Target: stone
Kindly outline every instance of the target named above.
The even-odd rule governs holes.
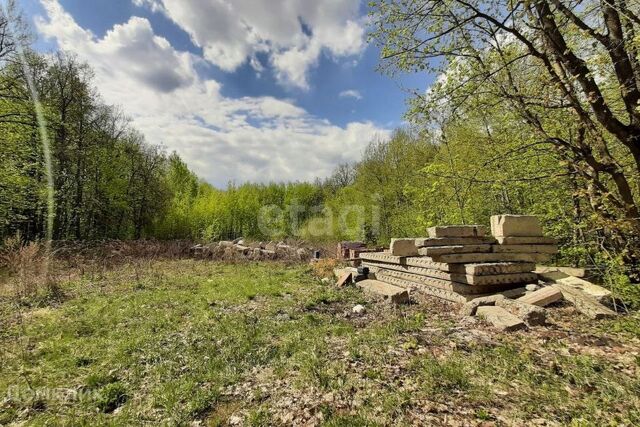
[[[558,252],[558,247],[554,245],[493,245],[491,250],[495,253],[532,253],[555,254]]]
[[[526,329],[526,324],[520,319],[507,311],[503,308],[498,306],[482,306],[477,308],[477,316],[492,324],[496,328],[502,331],[508,332]]]
[[[543,236],[541,225],[539,220],[536,216],[522,215],[493,215],[490,219],[492,234],[496,237],[530,237],[532,236],[539,237]]]
[[[428,233],[431,238],[449,238],[472,237],[483,237],[486,233],[486,227],[479,225],[453,225],[451,226],[437,226],[428,228]]]
[[[475,245],[494,244],[498,241],[495,238],[488,236],[482,237],[455,237],[433,238],[428,237],[426,238],[416,238],[415,243],[417,247],[445,246],[468,245]]]
[[[476,298],[464,304],[459,313],[464,316],[472,316],[476,314],[478,308],[484,306],[491,306],[495,305],[498,300],[504,299],[504,296],[498,294],[489,296]]]
[[[397,256],[414,256],[418,255],[418,249],[415,245],[415,239],[392,239],[390,246],[390,251],[392,255]]]
[[[557,239],[552,238],[548,237],[534,236],[511,236],[509,237],[499,236],[495,238],[499,244],[510,245],[532,244],[537,245],[557,245],[558,243]]]
[[[409,302],[409,295],[406,289],[397,286],[377,280],[366,279],[357,283],[357,286],[363,289],[363,291],[382,297],[384,299],[396,304],[407,303]]]
[[[234,245],[235,244],[239,244],[243,245],[245,243],[239,243],[244,241],[244,238],[242,237],[240,237],[233,240]]]
[[[553,287],[544,287],[540,289],[524,296],[518,299],[518,301],[538,306],[543,307],[563,299],[563,294],[557,289]]]
[[[322,278],[321,281],[323,284],[327,284],[331,283],[331,280],[328,278]]]
[[[615,317],[617,314],[613,311],[598,302],[592,297],[580,290],[564,284],[555,284],[550,287],[561,292],[564,298],[575,306],[576,309],[581,313],[594,320]]]
[[[272,240],[265,245],[265,249],[271,251],[275,251],[277,249],[277,245]]]
[[[352,308],[352,313],[353,313],[357,315],[361,315],[365,313],[366,312],[366,308],[362,305],[357,305]]]
[[[309,258],[310,255],[307,249],[303,248],[298,248],[296,251],[297,256],[301,259]]]
[[[500,300],[496,301],[495,306],[501,307],[522,320],[529,326],[535,326],[544,325],[546,322],[546,312],[544,308],[534,305],[515,300],[505,298]]]
[[[533,292],[541,288],[540,287],[540,286],[536,284],[529,284],[525,286],[525,289],[529,292]]]
[[[542,280],[548,283],[562,284],[567,285],[580,290],[594,298],[601,303],[611,301],[612,293],[607,289],[583,279],[566,274],[560,271],[555,271],[557,272],[538,273],[538,277]]]
[[[218,246],[223,247],[233,247],[234,245],[235,244],[231,241],[220,241],[218,244]]]
[[[446,254],[467,253],[483,253],[492,251],[492,245],[456,245],[454,246],[447,246],[427,247],[419,248],[418,251],[419,255],[428,256],[433,256]]]

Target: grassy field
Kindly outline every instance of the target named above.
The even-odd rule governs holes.
[[[434,300],[397,308],[370,299],[355,289],[339,290],[313,276],[309,267],[267,263],[229,264],[178,259],[129,265],[102,273],[71,276],[62,285],[62,298],[29,306],[4,296],[0,304],[0,424],[59,425],[327,425],[331,426],[384,425],[640,425],[640,318],[635,314],[608,321],[588,322],[567,305],[551,308],[550,325],[504,335],[473,319],[460,319],[456,306]],[[368,307],[364,316],[351,315],[351,307],[360,303]]]

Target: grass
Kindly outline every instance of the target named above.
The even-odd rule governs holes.
[[[494,422],[521,425],[535,418],[566,425],[640,424],[639,322],[637,314],[590,324],[566,307],[555,310],[551,326],[520,333],[499,335],[480,325],[461,327],[454,307],[437,303],[394,308],[371,300],[355,289],[337,289],[316,279],[308,267],[266,263],[229,264],[181,259],[126,266],[98,275],[84,274],[60,285],[63,299],[49,305],[16,304],[11,298],[0,299],[0,352],[0,424],[25,423],[32,425],[185,425],[198,420],[203,425],[225,425],[236,416],[246,425],[278,425],[304,421],[331,426],[437,424],[445,420],[466,423]],[[368,308],[365,317],[351,317],[349,309],[360,302]]]

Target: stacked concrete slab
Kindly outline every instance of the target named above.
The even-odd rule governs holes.
[[[557,250],[554,241],[543,236],[539,221],[533,216],[499,215],[491,218],[493,236],[488,236],[486,228],[480,225],[446,226],[433,227],[428,230],[429,238],[393,239],[389,251],[359,254],[364,266],[369,267],[377,279],[391,284],[458,302],[465,302],[478,297],[500,293],[506,296],[514,297],[524,292],[524,285],[538,282],[534,272],[536,262],[547,262]]]

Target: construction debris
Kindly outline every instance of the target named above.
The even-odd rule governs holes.
[[[499,215],[491,217],[491,229],[493,236],[487,236],[484,226],[474,225],[439,226],[428,228],[429,237],[392,239],[389,251],[360,252],[361,267],[368,268],[376,280],[364,280],[357,285],[370,292],[395,298],[403,290],[407,292],[407,297],[413,293],[421,293],[463,304],[461,314],[467,316],[480,315],[499,329],[507,331],[546,324],[546,310],[542,307],[564,299],[575,305],[579,311],[593,318],[607,317],[615,313],[599,303],[611,296],[609,291],[589,282],[548,267],[540,271],[536,269],[536,263],[549,261],[558,250],[556,239],[543,236],[540,222],[536,217],[519,215]]]
[[[540,289],[522,297],[518,299],[521,302],[542,307],[546,306],[553,303],[563,299],[563,294],[557,289],[553,287],[545,287]]]
[[[563,284],[577,289],[591,296],[601,303],[611,301],[611,291],[600,286],[583,279],[569,275],[561,271],[551,271],[547,272],[538,273],[538,278],[548,283],[555,284]]]
[[[532,326],[544,325],[546,322],[546,312],[544,308],[534,305],[522,302],[518,300],[514,300],[502,298],[495,302],[495,306],[501,307],[525,322],[527,325]]]
[[[464,226],[453,226],[433,227],[428,230],[430,237],[413,239],[392,239],[390,253],[380,252],[359,254],[364,266],[370,267],[378,279],[394,285],[438,296],[452,301],[463,302],[484,295],[489,295],[537,283],[537,277],[533,272],[536,262],[547,259],[558,250],[553,244],[529,244],[507,245],[500,244],[492,237],[485,237],[486,229],[482,226],[476,225]],[[492,224],[497,224],[494,233],[498,232],[502,238],[512,237],[508,234],[512,231],[519,237],[532,237],[543,238],[537,218],[518,216],[514,219],[507,215],[492,217]]]
[[[482,306],[477,309],[477,316],[492,324],[492,325],[498,329],[506,332],[526,329],[526,324],[520,319],[507,311],[503,308],[498,306]]]
[[[598,302],[594,299],[580,290],[564,284],[556,284],[551,287],[557,288],[562,294],[565,299],[573,304],[578,311],[583,314],[592,319],[602,319],[616,316],[616,313]]]
[[[377,280],[367,279],[357,283],[357,286],[361,288],[366,292],[382,297],[384,299],[396,304],[409,303],[409,295],[406,289]]]

